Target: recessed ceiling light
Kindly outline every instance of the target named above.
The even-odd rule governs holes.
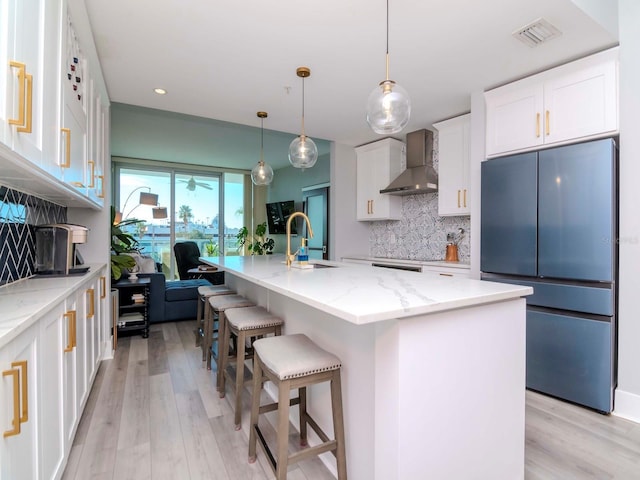
[[[164,95],[168,92],[165,89],[161,88],[154,88],[154,92],[159,95]]]

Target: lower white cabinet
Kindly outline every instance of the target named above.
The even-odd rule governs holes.
[[[434,266],[424,265],[422,271],[424,273],[435,273],[441,276],[448,277],[455,277],[470,278],[470,270],[468,269],[455,267],[441,266]]]
[[[105,343],[101,337],[101,332],[105,332],[107,319],[106,270],[102,269],[99,276],[94,275],[47,312],[42,318],[0,349],[0,369],[2,373],[0,384],[0,427],[5,434],[0,439],[0,480],[53,480],[61,478],[70,452],[76,431],[102,356]]]
[[[0,386],[0,428],[4,434],[0,438],[0,480],[34,479],[38,478],[38,427],[40,386],[38,382],[38,325],[33,325],[14,339],[0,351],[0,368],[2,375]]]

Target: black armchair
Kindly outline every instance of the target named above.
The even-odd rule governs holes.
[[[188,270],[198,267],[202,263],[199,261],[200,253],[198,245],[192,241],[174,243],[174,250],[176,261],[179,277],[182,280],[189,279],[190,277]]]
[[[193,278],[202,278],[207,280],[214,285],[224,284],[224,272],[210,272],[202,271],[194,275],[189,273],[189,269],[198,268],[203,263],[198,259],[201,255],[198,245],[192,241],[187,241],[183,242],[178,242],[174,244],[174,251],[179,278],[182,280]]]

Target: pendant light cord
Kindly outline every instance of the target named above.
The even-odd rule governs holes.
[[[261,150],[260,163],[263,164],[264,164],[263,155],[263,126],[264,118],[261,117]]]
[[[302,130],[302,135],[300,135],[304,138],[305,137],[304,124],[304,114],[305,110],[304,106],[305,94],[304,88],[305,78],[303,75],[302,80]]]
[[[389,0],[387,0],[386,3],[386,79],[388,82],[389,78]]]

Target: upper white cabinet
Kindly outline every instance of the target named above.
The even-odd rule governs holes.
[[[104,158],[107,123],[108,101],[88,24],[88,18],[82,1],[68,2],[64,0],[0,0],[0,102],[0,168],[3,172],[3,185],[34,194],[58,204],[99,209],[104,206]]]
[[[438,132],[438,212],[440,216],[470,215],[469,203],[469,172],[470,166],[469,162],[470,152],[469,146],[470,114],[467,114],[437,123],[433,125]]]
[[[42,167],[47,161],[46,153],[54,147],[56,139],[54,129],[57,109],[56,92],[57,79],[56,74],[59,55],[57,48],[59,27],[58,22],[46,22],[45,18],[57,18],[60,4],[59,0],[8,0],[0,3],[0,92],[0,140],[29,162]]]
[[[553,144],[565,143],[576,140],[616,133],[618,129],[618,49],[614,48],[492,90],[485,93],[486,107],[486,154],[491,156]]]
[[[401,197],[387,194],[380,194],[380,190],[388,186],[406,167],[405,152],[405,146],[403,142],[390,138],[381,140],[355,148],[357,156],[357,220],[362,221],[387,220],[399,220],[401,216]]]

